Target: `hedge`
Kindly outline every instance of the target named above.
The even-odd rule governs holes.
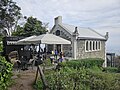
[[[4,57],[0,56],[0,89],[3,90],[8,89],[6,88],[10,85],[12,73],[12,69],[13,65],[10,63],[6,61]]]
[[[102,67],[104,60],[99,58],[89,58],[87,59],[73,60],[61,63],[62,66],[65,67],[63,66],[72,67],[75,69],[76,67],[78,69],[82,67],[87,68],[92,68],[96,66],[98,67]]]

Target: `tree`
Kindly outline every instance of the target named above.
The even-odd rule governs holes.
[[[17,26],[17,30],[11,35],[18,36],[25,36],[28,37],[26,36],[38,35],[45,34],[47,32],[46,27],[46,25],[43,25],[41,21],[37,20],[37,18],[33,18],[32,16],[28,18],[27,17],[27,22],[25,23],[23,27],[19,26]]]
[[[4,31],[6,35],[7,34],[9,37],[11,34],[11,32],[15,30],[17,23],[20,18],[21,14],[20,12],[21,8],[20,7],[16,5],[16,3],[11,0],[0,0],[0,28],[1,32]]]

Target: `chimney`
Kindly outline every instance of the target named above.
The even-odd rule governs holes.
[[[59,16],[55,18],[55,25],[57,25],[62,23],[62,16]]]
[[[107,31],[105,37],[107,41],[109,37],[109,33]]]

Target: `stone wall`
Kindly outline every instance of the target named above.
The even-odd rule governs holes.
[[[77,45],[77,57],[78,59],[91,58],[100,58],[105,59],[105,41],[101,41],[101,46],[100,50],[92,51],[86,51],[85,48],[85,40],[78,40]]]

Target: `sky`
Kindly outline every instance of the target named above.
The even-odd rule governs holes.
[[[54,18],[58,16],[62,16],[63,22],[64,23],[81,27],[88,27],[93,29],[100,33],[100,34],[105,35],[106,32],[109,32],[109,38],[107,42],[106,43],[106,51],[109,52],[115,53],[120,55],[120,17],[120,0],[12,0],[16,2],[19,7],[21,7],[21,13],[26,16],[28,17],[31,16],[35,17],[39,20],[45,23],[49,23],[49,29],[51,29],[54,24]]]

